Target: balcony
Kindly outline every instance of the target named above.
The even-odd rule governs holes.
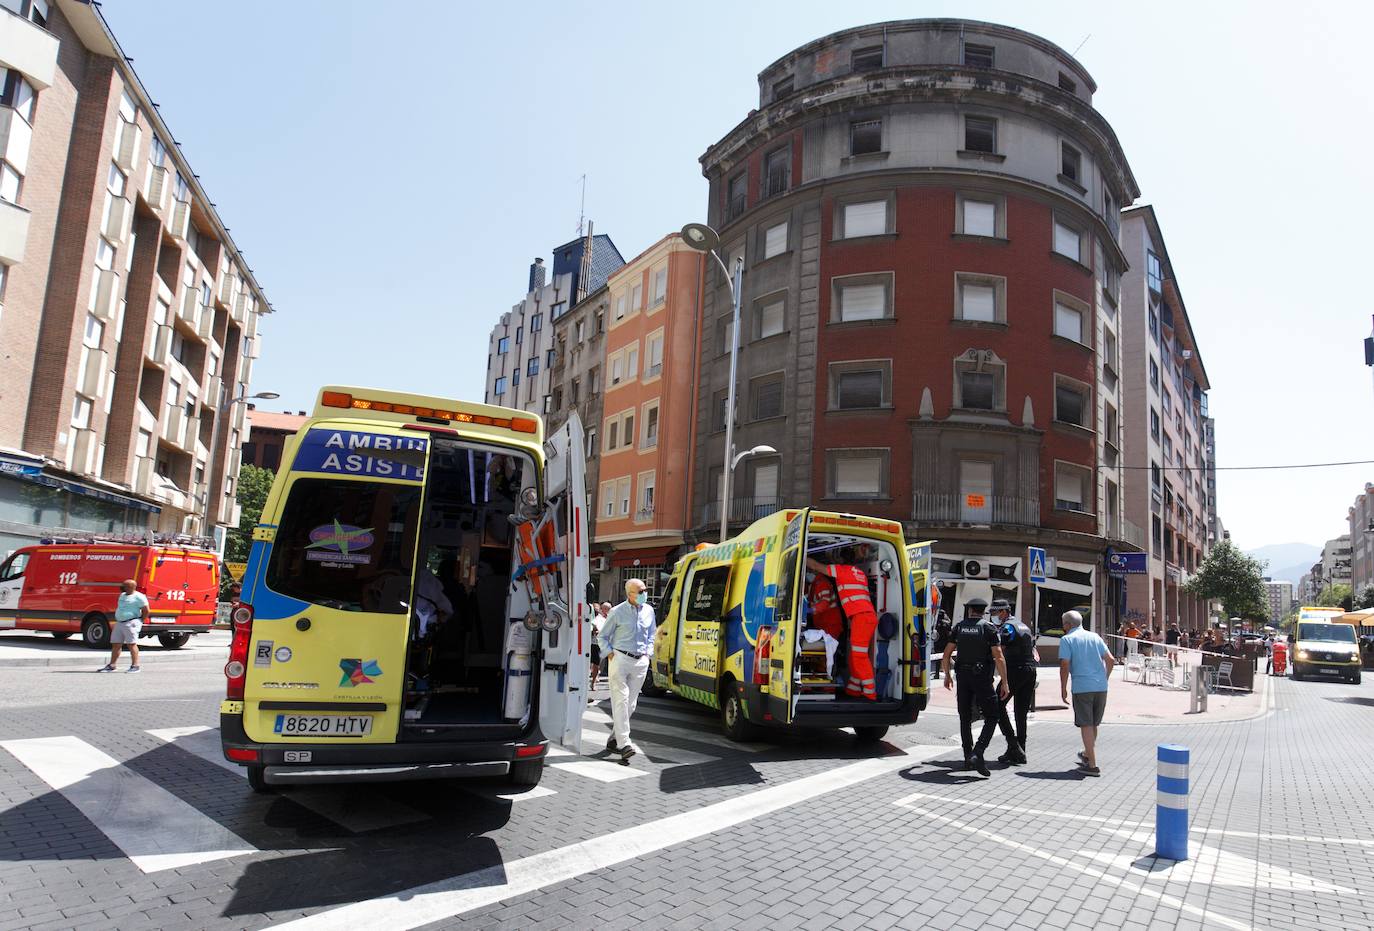
[[[101,269],[97,271],[93,287],[95,291],[94,302],[91,307],[91,312],[99,319],[107,323],[113,321],[118,303],[120,287],[120,276],[112,269]]]
[[[201,318],[201,306],[199,302],[199,291],[191,287],[186,287],[178,309],[178,316],[194,330],[198,330]]]
[[[161,432],[161,438],[178,447],[184,447],[186,419],[184,410],[179,406],[167,406]]]
[[[85,367],[81,373],[77,388],[80,393],[90,398],[101,398],[106,373],[109,367],[109,352],[101,350],[88,349]]]
[[[165,368],[171,363],[172,357],[171,353],[172,329],[170,325],[161,325],[156,327],[152,340],[148,344],[145,350],[149,360],[158,367]]]
[[[197,334],[202,340],[209,341],[212,339],[216,319],[216,315],[212,308],[208,307],[202,307],[199,321],[196,328]]]
[[[963,494],[919,492],[913,496],[913,521],[922,524],[936,524],[990,526],[1015,526],[1036,527],[1040,526],[1040,509],[1038,497],[998,495],[984,496],[986,503],[981,509],[966,508]]]
[[[133,217],[133,208],[128,198],[107,193],[107,206],[101,231],[106,238],[115,243],[123,243],[127,238],[131,228]]]
[[[777,497],[751,497],[731,499],[729,513],[729,524],[734,525],[746,525],[774,513],[783,508],[782,499]],[[721,518],[721,503],[716,501],[703,504],[701,511],[701,524],[718,524]]]
[[[231,309],[231,317],[234,322],[241,326],[245,325],[247,321],[249,300],[250,296],[246,288],[241,288],[235,297]]]
[[[168,226],[168,230],[172,236],[178,239],[185,240],[190,227],[191,205],[189,201],[175,201]]]
[[[145,194],[145,199],[155,212],[161,215],[165,215],[171,200],[172,186],[171,175],[167,168],[159,166],[151,166]]]
[[[1129,544],[1142,551],[1147,551],[1147,536],[1143,528],[1126,519],[1115,523],[1114,529],[1109,529],[1109,535],[1113,538]]]
[[[235,289],[235,276],[227,272],[222,274],[216,294],[218,301],[226,307],[230,307],[233,297]]]
[[[24,258],[30,219],[30,214],[27,209],[5,201],[0,201],[0,262],[7,264],[16,264],[22,262]]]
[[[22,175],[28,173],[28,159],[32,137],[32,127],[10,107],[0,105],[0,156]]]
[[[30,83],[40,92],[51,86],[55,79],[59,42],[55,35],[25,18],[7,10],[0,10],[0,49],[4,50],[3,64],[8,68],[23,73]]]
[[[645,507],[637,510],[633,516],[633,520],[638,523],[644,523],[651,522],[655,517],[655,507]]]
[[[132,489],[137,494],[151,497],[155,487],[154,459],[150,457],[138,457],[135,462]]]
[[[80,474],[89,475],[94,474],[99,445],[94,429],[77,429],[73,431],[73,440],[71,446],[71,470]]]
[[[114,152],[114,161],[125,172],[131,171],[137,162],[141,145],[142,130],[137,124],[126,121],[121,117],[119,121],[119,130]]]

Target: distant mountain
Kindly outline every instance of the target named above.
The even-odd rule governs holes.
[[[1269,568],[1265,570],[1265,574],[1277,580],[1287,580],[1296,583],[1321,556],[1321,546],[1295,542],[1293,543],[1271,544],[1246,551],[1248,555],[1268,563]]]

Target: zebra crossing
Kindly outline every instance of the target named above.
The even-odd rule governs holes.
[[[99,739],[64,735],[0,741],[0,747],[51,789],[62,795],[143,873],[154,873],[260,853],[254,846],[153,780],[99,748]],[[734,744],[715,731],[715,718],[674,699],[644,699],[634,720],[633,739],[640,752],[626,766],[603,748],[612,730],[611,717],[602,705],[590,705],[584,713],[582,754],[551,746],[544,781],[531,789],[480,781],[457,783],[455,788],[490,801],[520,805],[552,797],[582,779],[605,785],[643,778],[668,767],[710,764],[723,759],[727,752],[756,753],[767,748],[764,744]],[[354,835],[423,824],[433,816],[371,787],[305,786],[283,791],[279,797],[308,810]],[[243,791],[248,792],[243,768],[223,758],[218,728],[198,725],[147,729],[141,732],[158,745],[174,748],[171,764],[181,769],[209,766],[244,780]]]

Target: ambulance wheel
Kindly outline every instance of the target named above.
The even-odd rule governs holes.
[[[508,777],[510,782],[515,785],[530,788],[537,786],[541,780],[544,768],[544,760],[538,759],[517,761],[512,763]]]
[[[72,636],[72,632],[52,632],[52,636],[59,641],[63,641],[67,640]]]
[[[666,690],[663,689],[654,684],[652,672],[646,674],[641,689],[641,695],[649,697],[659,697],[667,694]]]
[[[726,736],[735,741],[745,741],[754,735],[755,727],[748,721],[743,703],[733,682],[728,682],[722,690],[720,706],[722,726]]]
[[[873,744],[882,740],[885,736],[888,730],[888,726],[855,726],[854,730],[858,744]]]
[[[103,614],[95,613],[86,617],[83,623],[82,630],[83,639],[86,646],[95,649],[107,648],[110,644],[111,630],[109,622]]]
[[[160,633],[158,636],[159,643],[165,648],[171,650],[179,649],[189,641],[190,633]]]
[[[256,793],[263,794],[271,794],[274,790],[272,786],[268,784],[265,778],[265,767],[262,765],[251,765],[247,767],[247,777],[250,788]]]
[[[1351,683],[1357,685],[1361,684],[1362,678],[1362,674],[1359,670],[1353,673],[1350,679]]]

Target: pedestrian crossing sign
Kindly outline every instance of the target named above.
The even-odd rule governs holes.
[[[1046,580],[1046,558],[1045,549],[1038,547],[1028,547],[1029,581],[1033,584],[1044,584]]]

